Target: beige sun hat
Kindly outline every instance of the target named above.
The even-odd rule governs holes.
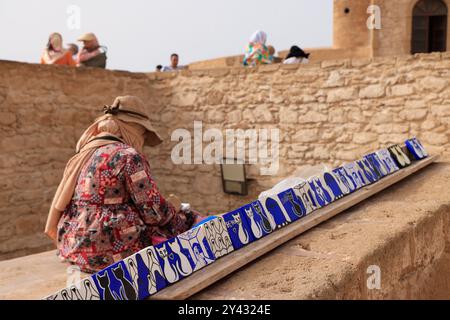
[[[147,130],[145,140],[145,145],[151,146],[155,146],[160,144],[163,140],[157,132],[153,127],[150,121],[145,105],[141,99],[135,96],[118,96],[114,101],[112,105],[105,105],[103,111],[106,114],[111,114],[115,116],[120,120],[127,122],[137,123],[142,126]]]
[[[76,40],[81,41],[88,41],[97,40],[97,38],[94,33],[86,33],[82,35]]]

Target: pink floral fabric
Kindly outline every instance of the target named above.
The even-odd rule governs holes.
[[[123,143],[115,143],[98,148],[90,160],[82,170],[71,202],[65,210],[59,222],[57,243],[59,256],[64,260],[78,265],[84,272],[95,272],[144,248],[152,245],[152,239],[171,238],[189,229],[194,223],[198,214],[193,212],[176,212],[175,208],[163,198],[151,176],[148,162],[145,157],[134,149]]]

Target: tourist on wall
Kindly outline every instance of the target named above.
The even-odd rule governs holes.
[[[49,37],[46,47],[41,57],[40,62],[42,64],[46,64],[67,65],[74,66],[77,64],[72,57],[71,52],[63,48],[63,40],[61,34],[57,33],[52,33]]]
[[[253,66],[261,64],[268,64],[272,63],[270,56],[269,51],[266,45],[267,36],[264,31],[257,31],[250,37],[249,44],[246,49],[245,54],[243,61],[244,66]]]
[[[163,67],[162,65],[157,65],[155,69],[155,72],[161,72]]]
[[[71,52],[72,56],[72,57],[76,62],[77,58],[77,55],[79,51],[79,49],[78,45],[77,45],[73,43],[69,43],[68,45],[67,43],[67,50]]]
[[[177,53],[173,53],[170,58],[171,63],[170,66],[165,66],[162,68],[162,72],[166,72],[177,71],[188,68],[185,66],[179,65],[179,57]]]
[[[310,53],[305,53],[302,49],[297,46],[291,46],[290,50],[283,63],[286,64],[305,64],[309,62],[309,59]]]
[[[92,33],[87,33],[78,38],[78,41],[83,41],[83,47],[78,54],[77,61],[77,66],[86,66],[93,67],[106,68],[106,64],[107,56],[106,57],[107,48],[104,46],[100,46],[97,37]]]
[[[269,57],[273,64],[274,63],[280,63],[282,62],[282,58],[275,56],[276,51],[274,47],[275,46],[269,45],[268,44],[267,49],[268,47]]]
[[[98,118],[82,135],[77,144],[75,156],[70,159],[52,202],[46,226],[45,233],[56,242],[60,259],[78,265],[83,272],[96,272],[134,253],[151,245],[155,245],[186,231],[204,218],[196,212],[182,205],[176,197],[163,198],[151,176],[150,166],[143,152],[144,145],[153,146],[159,145],[162,141],[152,125],[143,102],[139,98],[132,96],[116,97],[113,105],[104,107],[104,115]]]

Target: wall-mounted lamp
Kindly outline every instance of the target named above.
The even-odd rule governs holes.
[[[223,163],[221,164],[222,182],[224,192],[228,194],[241,195],[248,195],[247,182],[245,168],[245,164],[236,164],[236,159],[233,159],[231,164],[227,164],[227,159],[224,159]]]

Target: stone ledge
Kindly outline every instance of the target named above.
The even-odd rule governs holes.
[[[450,218],[450,202],[446,192],[450,186],[450,163],[438,163],[427,168],[389,188],[377,195],[274,250],[260,259],[193,297],[195,299],[313,299],[317,298],[334,299],[348,298],[353,299],[412,298],[443,297],[449,298],[447,286],[437,293],[432,291],[424,284],[435,281],[437,287],[448,282],[433,278],[435,267],[445,268],[450,260],[445,252],[450,242],[449,226]],[[66,283],[67,265],[59,262],[53,251],[0,262],[0,299],[39,299],[64,287]],[[381,290],[368,290],[366,286],[367,268],[371,265],[381,266]]]
[[[437,163],[396,184],[345,212],[294,239],[261,258],[255,263],[248,266],[192,297],[194,299],[409,299],[450,298],[450,282],[448,278],[450,237],[449,229],[450,219],[450,202],[447,191],[450,186],[450,163]],[[368,277],[367,268],[373,264],[381,268],[381,290],[369,290],[366,285]]]

